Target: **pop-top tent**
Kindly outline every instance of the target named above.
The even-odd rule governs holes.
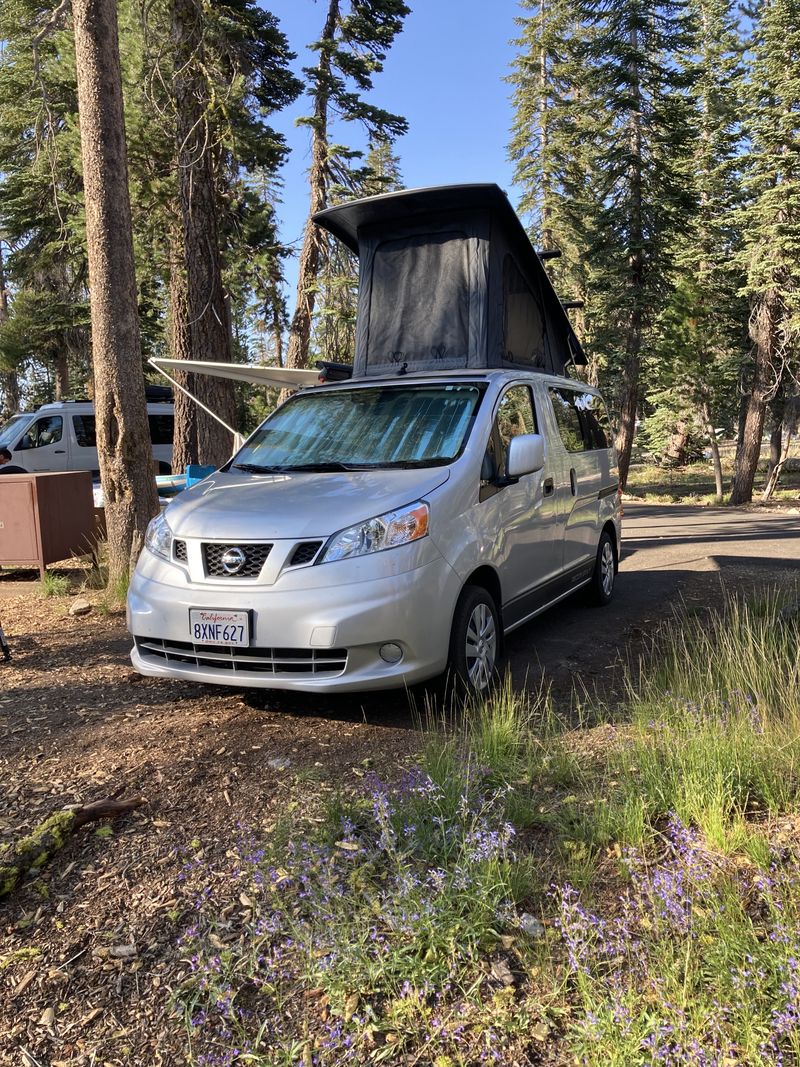
[[[586,364],[585,356],[559,299],[521,223],[503,191],[496,184],[467,184],[394,192],[330,207],[314,215],[314,221],[337,237],[359,257],[359,290],[354,377],[466,368],[515,367],[562,374],[568,364]]]

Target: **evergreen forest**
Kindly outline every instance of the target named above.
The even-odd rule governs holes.
[[[635,446],[665,463],[680,464],[706,448],[716,461],[718,497],[749,501],[763,436],[770,433],[775,464],[797,429],[800,383],[800,0],[758,0],[745,10],[728,0],[520,0],[509,80],[508,144],[516,181],[510,195],[538,250],[560,252],[546,264],[589,356],[589,378],[604,388],[615,421],[623,484]],[[329,0],[316,6],[320,33],[314,41],[289,41],[268,5],[249,0],[104,0],[116,17],[138,329],[135,358],[145,370],[152,355],[310,367],[319,359],[350,362],[353,350],[356,272],[351,254],[309,223],[297,249],[281,246],[282,170],[289,150],[277,117],[301,100],[308,139],[308,214],[340,201],[402,187],[403,99],[384,99],[380,83],[383,62],[412,11],[400,0]],[[55,398],[94,396],[102,370],[91,354],[90,261],[94,236],[79,118],[81,10],[103,5],[82,0],[4,0],[0,12],[0,405],[3,416]],[[196,459],[222,463],[230,442],[206,416],[177,397],[176,468]],[[250,429],[279,398],[199,380],[192,385],[204,401]],[[732,484],[724,486],[716,441],[722,436],[738,440]],[[296,292],[286,284],[289,257],[297,257]],[[304,48],[314,60],[302,69],[294,60]]]

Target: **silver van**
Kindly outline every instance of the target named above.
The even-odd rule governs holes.
[[[244,686],[324,692],[367,690],[411,685],[450,670],[479,692],[487,689],[500,661],[503,636],[577,590],[587,586],[597,604],[611,600],[620,550],[620,480],[605,406],[598,391],[571,378],[503,368],[369,377],[301,391],[273,412],[224,468],[177,498],[150,526],[128,597],[128,625],[134,639],[132,662],[141,674]]]
[[[58,401],[44,405],[34,412],[15,415],[0,428],[0,446],[10,450],[13,464],[30,473],[86,470],[99,475],[99,461],[97,452],[94,405],[89,401]],[[166,474],[171,472],[174,413],[174,405],[170,402],[150,402],[146,406],[152,444],[153,458],[158,463],[159,473]]]

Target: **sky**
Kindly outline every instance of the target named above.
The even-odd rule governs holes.
[[[406,117],[410,131],[396,142],[405,188],[464,182],[497,182],[516,203],[507,151],[512,114],[510,99],[512,87],[504,81],[515,53],[510,42],[518,33],[514,20],[521,12],[518,0],[411,0],[407,1],[412,10],[387,56],[383,72],[375,76],[370,102]],[[294,126],[294,119],[306,113],[308,102],[301,97],[274,123],[286,137],[292,151],[283,171],[282,242],[298,249],[308,210],[309,131]],[[264,6],[274,13],[298,58],[293,65],[296,71],[314,63],[314,55],[305,50],[306,44],[319,36],[328,6],[325,0],[264,0]],[[296,266],[294,262],[286,263],[290,311],[293,307]]]

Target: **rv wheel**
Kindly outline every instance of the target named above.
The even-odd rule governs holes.
[[[483,694],[488,691],[494,678],[499,657],[500,641],[500,630],[497,609],[493,599],[485,589],[477,586],[467,586],[462,592],[455,609],[450,644],[449,669],[461,683],[474,693]]]
[[[612,539],[608,531],[604,531],[600,539],[598,547],[595,566],[590,585],[591,595],[594,602],[602,606],[607,604],[612,600],[615,579],[616,567],[614,548]]]

